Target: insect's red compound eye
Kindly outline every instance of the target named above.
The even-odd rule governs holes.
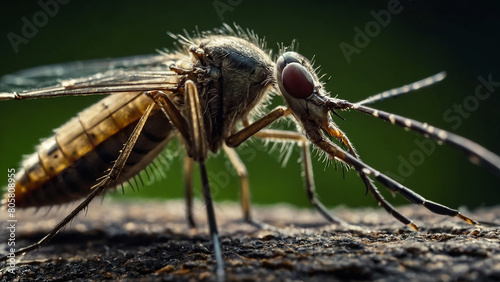
[[[307,69],[298,63],[293,62],[286,65],[282,73],[282,80],[283,86],[287,92],[289,94],[293,97],[299,99],[303,99],[308,97],[313,94],[314,86],[313,79],[311,75]]]

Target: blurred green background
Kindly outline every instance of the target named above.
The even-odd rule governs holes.
[[[181,33],[183,29],[192,30],[196,27],[205,30],[234,22],[265,37],[270,48],[277,50],[277,42],[288,44],[295,38],[299,43],[299,52],[310,58],[314,55],[323,72],[332,77],[326,86],[333,95],[356,102],[370,95],[415,81],[443,70],[447,71],[448,77],[439,84],[397,99],[381,102],[374,107],[426,122],[469,138],[500,155],[500,96],[500,88],[496,87],[489,98],[480,102],[459,125],[445,120],[443,116],[446,111],[471,99],[479,82],[477,77],[491,75],[494,81],[500,81],[499,5],[495,1],[430,3],[421,1],[400,1],[401,12],[391,16],[390,22],[378,30],[373,29],[369,44],[351,56],[349,64],[339,46],[343,42],[354,46],[355,28],[363,30],[375,20],[372,14],[386,9],[389,1],[188,1],[190,5],[175,1],[72,1],[59,7],[59,11],[15,52],[6,35],[11,32],[22,36],[23,16],[31,21],[42,8],[36,1],[0,1],[0,75],[31,67],[68,61],[126,56],[153,53],[157,49],[172,47],[173,41],[165,32]],[[429,199],[454,207],[465,205],[471,208],[500,204],[500,180],[483,168],[471,164],[463,154],[454,149],[441,146],[412,168],[413,172],[406,176],[398,172],[402,163],[421,151],[415,143],[425,138],[371,117],[351,111],[340,113],[346,120],[335,119],[340,128],[346,132],[365,162],[383,172],[390,172],[405,185]],[[0,182],[4,187],[8,167],[17,167],[23,155],[32,153],[41,138],[50,136],[52,131],[84,108],[97,101],[100,97],[74,97],[28,101],[5,101],[0,103],[0,173]],[[307,207],[308,203],[300,174],[299,151],[295,149],[286,167],[282,167],[278,152],[271,153],[257,140],[243,146],[240,151],[248,169],[253,203],[266,204],[284,202]],[[316,187],[321,200],[328,206],[346,205],[351,207],[376,205],[371,195],[365,196],[365,187],[355,172],[335,171],[333,165],[327,168],[317,154],[313,152]],[[208,168],[216,201],[239,201],[239,180],[223,155],[210,158]],[[181,158],[173,156],[166,174],[167,179],[143,188],[138,192],[127,192],[126,197],[180,198],[183,194]],[[398,196],[391,203],[406,204],[405,200]],[[275,97],[274,104],[284,104],[280,97]],[[198,177],[195,181],[198,196],[200,188]]]

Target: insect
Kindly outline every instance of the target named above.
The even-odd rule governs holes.
[[[245,167],[233,148],[238,146],[253,136],[264,139],[291,141],[300,145],[307,195],[312,205],[331,223],[346,224],[329,213],[315,195],[309,146],[313,145],[332,159],[343,163],[355,169],[362,179],[367,189],[384,209],[398,220],[416,230],[417,226],[398,211],[384,199],[374,184],[372,177],[393,192],[399,193],[412,203],[421,205],[437,214],[455,216],[471,224],[478,223],[455,210],[426,199],[363,162],[346,135],[338,128],[333,119],[339,117],[338,111],[352,109],[420,133],[461,150],[475,163],[482,165],[500,176],[500,157],[472,141],[424,123],[371,108],[366,105],[433,84],[446,76],[441,73],[405,86],[384,92],[355,103],[329,96],[310,61],[298,53],[283,48],[275,63],[270,51],[265,51],[265,44],[251,31],[225,25],[220,29],[195,35],[171,35],[179,42],[178,50],[159,54],[77,64],[73,63],[25,70],[10,78],[14,82],[81,71],[101,70],[93,75],[63,80],[53,85],[25,91],[0,93],[0,100],[16,100],[68,96],[111,94],[79,114],[57,130],[54,136],[45,140],[30,157],[24,161],[16,179],[15,200],[17,208],[49,206],[80,199],[85,199],[40,241],[14,252],[20,255],[38,248],[52,238],[97,196],[133,177],[154,160],[172,138],[179,138],[187,153],[185,162],[188,220],[192,226],[192,175],[195,162],[199,164],[203,192],[219,277],[224,277],[224,266],[205,162],[209,150],[215,153],[224,151],[241,177],[242,203],[245,221],[260,225],[251,219],[249,191]],[[299,127],[298,131],[266,129],[270,124],[284,117],[290,117]],[[266,104],[272,92],[284,97],[286,105],[267,111]],[[10,200],[7,192],[5,203]]]

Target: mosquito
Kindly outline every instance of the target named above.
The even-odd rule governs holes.
[[[312,205],[331,223],[346,224],[342,220],[330,214],[316,196],[310,152],[310,144],[332,159],[355,169],[378,204],[399,221],[418,231],[417,225],[400,213],[383,197],[374,184],[373,178],[392,192],[398,193],[411,202],[422,206],[437,214],[457,217],[472,225],[478,222],[450,208],[428,200],[363,162],[346,135],[338,128],[333,119],[339,117],[338,111],[352,109],[417,132],[463,151],[474,163],[482,165],[500,177],[500,157],[476,143],[465,138],[421,122],[371,108],[366,105],[431,85],[443,79],[446,74],[440,73],[416,82],[375,95],[356,103],[330,96],[309,60],[288,48],[282,47],[274,62],[272,53],[253,31],[226,25],[212,31],[180,35],[169,34],[177,41],[177,49],[152,55],[54,65],[29,69],[4,78],[8,83],[21,85],[42,79],[74,76],[70,79],[62,79],[53,85],[25,91],[0,93],[0,100],[19,100],[65,96],[109,95],[78,114],[37,147],[37,152],[26,158],[17,174],[15,189],[15,203],[18,208],[49,206],[84,199],[78,206],[39,241],[14,253],[19,256],[37,249],[49,241],[97,196],[131,179],[153,162],[172,138],[178,138],[187,152],[184,167],[188,224],[194,226],[192,215],[192,182],[194,163],[198,163],[210,234],[213,245],[218,278],[224,277],[224,264],[205,162],[208,150],[216,154],[223,150],[241,178],[241,199],[245,221],[259,225],[251,218],[250,195],[246,168],[234,149],[251,137],[274,141],[294,142],[300,147],[307,195]],[[287,117],[297,124],[298,131],[267,129],[270,124]],[[268,111],[266,107],[273,93],[282,96],[287,104]],[[96,72],[90,76],[76,76],[90,71]]]

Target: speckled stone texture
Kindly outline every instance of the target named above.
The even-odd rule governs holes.
[[[285,205],[253,208],[253,215],[256,220],[271,224],[276,228],[258,229],[243,222],[239,205],[234,203],[216,203],[216,212],[221,238],[227,280],[262,281],[331,281],[346,280],[369,281],[500,281],[500,227],[481,227],[469,225],[459,219],[436,215],[419,206],[406,206],[398,209],[422,228],[419,232],[412,231],[394,219],[382,209],[361,209],[337,208],[330,211],[355,226],[343,227],[329,224],[313,209],[299,209]],[[15,276],[7,272],[3,263],[1,281],[60,281],[85,279],[100,280],[112,279],[131,280],[140,279],[144,280],[191,281],[202,280],[215,281],[213,248],[208,236],[203,203],[198,203],[194,209],[198,229],[190,229],[186,224],[183,201],[149,201],[120,202],[105,200],[91,204],[86,216],[82,214],[48,244],[35,253],[28,254],[15,266]],[[64,207],[53,211],[17,211],[16,247],[21,247],[41,239],[72,207]],[[500,226],[500,206],[462,212],[477,220],[493,222]],[[2,226],[0,238],[6,238],[6,217],[3,213],[0,217]],[[6,240],[1,239],[0,244],[3,253],[6,248]]]

